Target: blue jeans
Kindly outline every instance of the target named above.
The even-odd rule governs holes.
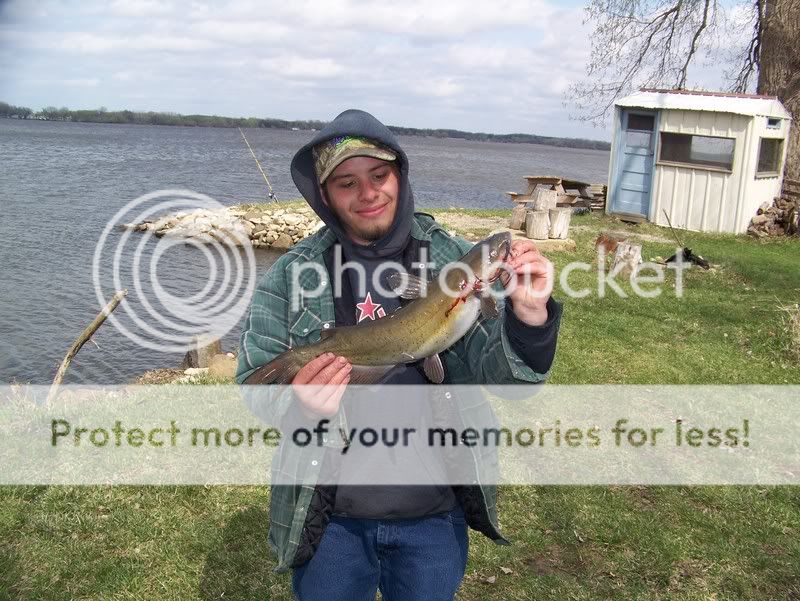
[[[467,563],[468,545],[467,528],[462,510],[457,508],[450,512],[410,519],[382,520],[345,518],[333,516],[323,535],[318,549],[309,562],[293,570],[292,582],[294,594],[299,601],[373,601],[379,588],[385,601],[451,601],[463,577]]]

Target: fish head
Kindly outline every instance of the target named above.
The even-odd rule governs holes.
[[[481,286],[490,284],[499,278],[505,271],[503,267],[504,263],[510,254],[511,244],[511,233],[506,231],[494,234],[480,242],[464,255],[459,260],[447,273],[447,285],[450,290],[479,291]]]

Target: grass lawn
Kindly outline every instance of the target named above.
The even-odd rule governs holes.
[[[459,599],[800,599],[800,487],[502,487],[499,501],[501,528],[514,545],[499,548],[480,535],[471,536],[471,558]],[[8,487],[0,489],[0,601],[35,599],[291,599],[288,577],[271,572],[274,563],[266,544],[268,490],[258,487]],[[800,369],[779,306],[800,302],[800,240],[756,240],[745,237],[678,232],[684,243],[718,267],[710,271],[691,269],[685,276],[684,298],[676,298],[668,274],[664,292],[655,299],[619,298],[613,291],[600,298],[594,285],[586,299],[567,299],[558,289],[554,295],[566,302],[559,349],[550,380],[555,383],[667,383],[671,384],[800,383]],[[593,241],[600,230],[622,232],[643,242],[645,260],[674,253],[669,231],[650,225],[628,226],[601,216],[573,216],[571,233],[578,250],[549,255],[558,268],[574,260],[594,261]],[[467,211],[475,223],[448,223],[448,211],[436,211],[437,218],[453,229],[484,235],[488,219],[507,216],[505,211]],[[597,281],[597,272],[575,272],[572,288],[587,286]]]

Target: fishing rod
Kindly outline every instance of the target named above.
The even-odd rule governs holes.
[[[246,144],[250,152],[256,163],[258,168],[262,175],[268,187],[269,191],[268,197],[273,200],[278,201],[274,193],[271,185],[267,176],[255,154],[244,133],[240,127],[238,129]]]
[[[662,209],[666,218],[667,222],[672,233],[679,247],[684,247],[673,227],[671,223],[671,221],[669,215],[665,209]]]

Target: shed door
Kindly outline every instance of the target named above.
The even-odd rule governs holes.
[[[627,213],[648,216],[650,199],[650,190],[654,159],[655,117],[654,113],[624,111],[621,116],[619,159],[617,164],[616,182],[612,212]]]

